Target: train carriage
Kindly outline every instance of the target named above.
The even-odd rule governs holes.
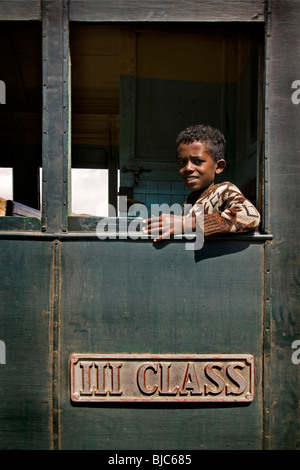
[[[11,198],[4,198],[0,227],[1,264],[0,307],[0,449],[157,450],[183,451],[224,449],[241,450],[299,449],[300,331],[298,297],[299,251],[297,209],[300,188],[298,146],[300,69],[298,65],[300,4],[295,0],[212,0],[208,2],[201,0],[110,0],[18,0],[0,2],[0,103],[0,168],[12,168],[13,190]],[[140,224],[141,206],[151,216],[153,206],[182,204],[188,194],[178,178],[175,143],[179,130],[196,123],[209,124],[222,130],[227,140],[227,168],[219,181],[232,181],[259,210],[262,222],[256,231],[207,239],[199,250],[187,236],[175,238],[156,245],[151,236],[135,230]],[[77,209],[73,201],[84,198],[73,182],[76,170],[104,176],[105,184],[98,178],[103,200],[86,210]],[[99,237],[99,224],[108,230]],[[83,196],[90,191],[88,181]]]

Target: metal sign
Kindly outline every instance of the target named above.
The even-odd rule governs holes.
[[[245,354],[231,355],[224,354],[216,355],[197,354],[193,355],[181,354],[73,354],[70,359],[70,392],[71,400],[75,402],[251,402],[254,397],[254,359],[252,355]]]

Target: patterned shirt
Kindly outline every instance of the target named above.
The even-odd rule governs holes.
[[[199,217],[202,216],[203,211],[197,210],[197,205],[202,203],[204,210],[204,236],[207,237],[229,233],[243,232],[252,231],[258,227],[260,222],[260,214],[252,203],[244,197],[240,190],[233,184],[229,182],[222,183],[213,185],[209,187],[195,200],[195,195],[191,194],[186,202],[193,205],[189,215],[194,214],[197,218],[197,211]]]

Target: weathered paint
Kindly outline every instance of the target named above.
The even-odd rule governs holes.
[[[0,395],[1,449],[51,449],[52,381],[52,366],[53,350],[51,342],[52,329],[51,297],[50,293],[52,252],[51,244],[36,240],[15,240],[7,237],[1,239],[0,258],[1,267],[0,302],[0,335],[6,346],[6,365],[0,365]]]
[[[255,22],[264,21],[264,16],[265,2],[262,0],[247,1],[239,0],[215,0],[209,4],[204,0],[198,0],[197,2],[186,0],[153,0],[146,2],[142,2],[138,0],[130,0],[110,2],[103,0],[71,0],[70,5],[70,21],[153,21],[226,21],[230,22],[237,21],[253,21]]]
[[[261,448],[262,426],[262,404],[263,301],[262,294],[264,285],[263,262],[264,244],[234,241],[210,242],[203,251],[197,254],[186,251],[184,243],[174,242],[156,249],[150,240],[125,241],[109,240],[82,241],[70,239],[62,242],[61,255],[61,278],[60,373],[61,379],[60,410],[61,448],[88,448],[113,449],[116,445],[121,449],[190,448]],[[238,406],[234,408],[212,407],[198,407],[156,408],[150,405],[136,411],[131,407],[119,407],[114,415],[110,406],[85,407],[70,405],[69,390],[69,358],[74,352],[141,353],[183,353],[187,354],[248,353],[254,355],[256,375],[256,399],[248,406]],[[240,430],[233,443],[230,433],[223,433],[224,427],[228,430],[233,426]],[[97,430],[101,423],[106,428],[105,440],[100,440]],[[76,429],[85,425],[85,432],[79,444]],[[214,435],[209,435],[207,428],[210,422],[214,422]],[[242,432],[244,418],[248,424]],[[160,416],[160,424],[157,430],[158,412]],[[249,275],[253,282],[248,283]],[[251,298],[251,304],[245,299]]]
[[[70,155],[70,126],[69,61],[69,46],[67,1],[43,0],[43,133],[43,190],[42,213],[42,230],[52,233],[67,231],[67,217],[69,210],[69,187],[70,171],[69,167]]]
[[[62,230],[68,212],[64,204],[65,186],[62,156],[67,143],[61,140],[64,128],[61,116],[64,91],[60,85],[58,95],[44,115],[44,120],[57,122],[58,129],[52,129],[46,157],[51,177],[45,188],[49,202],[44,220],[50,230],[42,233],[38,219],[1,220],[1,234],[0,336],[6,347],[6,364],[0,364],[0,437],[1,449],[28,449],[72,448],[93,449],[250,449],[299,449],[299,365],[293,363],[291,344],[300,337],[298,294],[299,264],[296,259],[299,248],[294,212],[298,201],[298,107],[291,102],[291,84],[300,74],[297,57],[299,2],[278,0],[268,3],[266,54],[264,165],[265,226],[274,236],[273,242],[260,238],[210,241],[197,255],[184,249],[184,244],[175,241],[155,249],[150,240],[98,240],[92,231],[68,234]],[[69,357],[75,352],[129,352],[133,347],[137,353],[242,353],[253,354],[256,362],[256,398],[250,405],[216,406],[154,406],[72,406],[69,397]],[[231,2],[218,2],[206,2],[207,14],[201,19],[228,20],[235,18],[255,21],[263,16],[253,15],[264,2]],[[59,30],[65,20],[59,2],[42,2],[46,6],[44,26],[51,20],[50,31],[57,38],[63,38],[54,27],[55,21]],[[95,19],[95,3],[77,1],[78,10],[71,1],[71,19]],[[61,63],[55,65],[55,50],[50,51],[54,82],[60,83],[63,76]],[[20,2],[13,2],[17,12],[3,14],[1,2],[1,18],[18,19],[24,9]],[[194,19],[195,4],[185,2],[186,18]],[[153,19],[171,19],[159,4]],[[121,7],[118,20],[130,19]],[[143,14],[143,8],[138,10],[139,19],[148,20]],[[56,50],[62,62],[61,43]],[[119,3],[108,2],[118,12]],[[61,13],[57,20],[54,7]],[[53,91],[50,86],[47,100]]]
[[[266,184],[269,189],[266,200],[268,229],[274,236],[271,249],[271,296],[266,299],[270,313],[269,323],[266,330],[270,343],[268,354],[266,354],[266,382],[267,413],[269,426],[266,437],[270,449],[300,449],[299,414],[300,368],[291,361],[292,350],[291,346],[293,341],[300,338],[299,283],[299,228],[295,215],[299,202],[299,153],[300,143],[299,139],[300,113],[299,105],[294,105],[291,99],[293,91],[292,82],[300,77],[300,63],[295,59],[300,53],[299,31],[300,4],[296,1],[287,2],[279,0],[270,2],[268,14],[269,18],[266,57],[266,124],[265,133],[267,168],[265,175]]]

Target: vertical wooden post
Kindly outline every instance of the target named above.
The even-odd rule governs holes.
[[[43,9],[42,13],[43,19],[43,189],[42,212],[42,230],[51,233],[67,232],[67,220],[69,205],[70,146],[70,104],[69,81],[69,67],[70,63],[69,54],[68,11],[68,0],[43,0]]]

